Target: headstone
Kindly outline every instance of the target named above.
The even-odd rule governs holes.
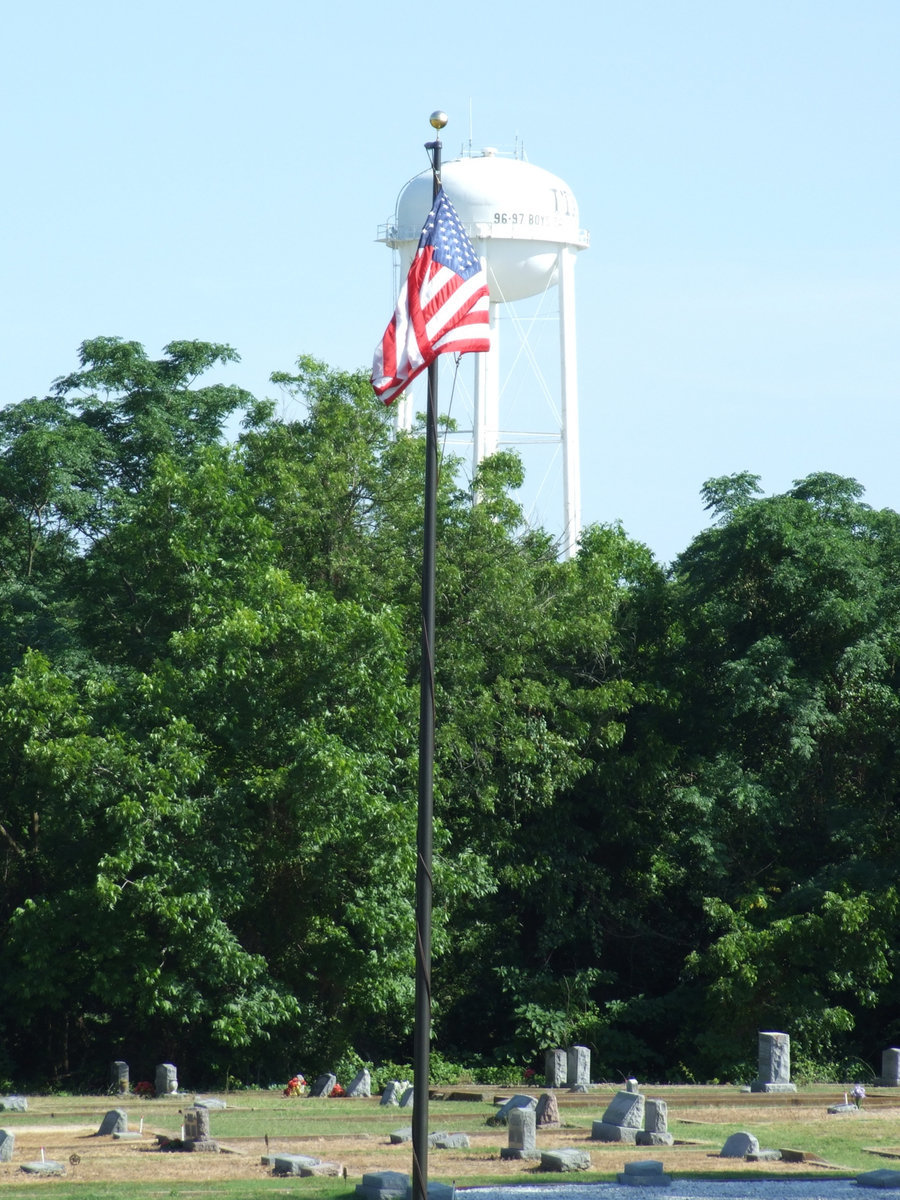
[[[404,1200],[410,1185],[409,1175],[394,1171],[383,1171],[363,1174],[362,1182],[355,1187],[355,1194],[365,1200],[393,1200],[396,1196]]]
[[[337,1162],[329,1162],[323,1161],[313,1165],[301,1167],[299,1173],[301,1177],[327,1176],[328,1177],[340,1177],[345,1175],[345,1171],[343,1165]]]
[[[272,1161],[273,1174],[280,1176],[300,1176],[302,1167],[309,1167],[317,1165],[321,1160],[312,1156],[288,1154],[275,1155]]]
[[[554,1091],[542,1093],[538,1101],[536,1109],[536,1125],[540,1127],[551,1128],[560,1126],[560,1119],[558,1102]]]
[[[540,1157],[536,1147],[536,1136],[535,1109],[531,1107],[519,1107],[509,1112],[508,1125],[508,1147],[501,1147],[500,1154],[502,1159],[527,1159]]]
[[[454,1182],[450,1184],[442,1182],[429,1180],[427,1183],[427,1190],[428,1200],[455,1200],[456,1194],[456,1187]],[[405,1200],[413,1200],[413,1191],[411,1183],[406,1194]]]
[[[166,1063],[157,1065],[155,1073],[155,1092],[158,1097],[177,1094],[178,1090],[177,1069],[173,1064]]]
[[[546,1150],[541,1153],[539,1169],[543,1171],[564,1172],[579,1170],[589,1170],[591,1166],[590,1152],[577,1148],[559,1148],[554,1150]]]
[[[888,1087],[900,1087],[900,1048],[890,1048],[883,1051],[882,1056],[881,1085]]]
[[[391,1144],[404,1144],[412,1141],[412,1126],[406,1126],[389,1133],[389,1140]]]
[[[337,1082],[336,1076],[330,1073],[326,1073],[319,1076],[311,1086],[309,1094],[312,1098],[329,1097]]]
[[[487,1123],[491,1125],[507,1125],[510,1113],[515,1109],[524,1107],[537,1108],[537,1097],[521,1094],[517,1094],[511,1097],[500,1106],[495,1114],[488,1119]]]
[[[399,1081],[389,1081],[384,1088],[380,1101],[380,1106],[395,1106],[399,1105],[401,1094],[401,1085]]]
[[[191,1141],[208,1139],[210,1135],[210,1116],[209,1111],[206,1107],[198,1106],[184,1108],[184,1141]]]
[[[39,1161],[32,1161],[22,1163],[19,1169],[25,1173],[36,1175],[51,1176],[60,1176],[65,1174],[66,1167],[60,1162],[54,1160],[47,1159]]]
[[[639,1128],[643,1126],[645,1107],[645,1099],[643,1094],[619,1091],[611,1100],[602,1118],[603,1122],[625,1126]]]
[[[128,1121],[126,1112],[123,1109],[115,1108],[106,1113],[97,1131],[97,1136],[106,1136],[111,1135],[116,1132],[126,1131],[128,1127]]]
[[[650,1187],[665,1187],[671,1185],[671,1178],[663,1172],[663,1163],[653,1160],[625,1162],[624,1171],[617,1175],[618,1183],[627,1186]]]
[[[567,1052],[567,1087],[572,1088],[588,1087],[590,1083],[590,1051],[588,1047],[576,1045],[569,1048]]]
[[[900,1171],[887,1168],[882,1168],[860,1174],[855,1181],[857,1186],[873,1188],[888,1188],[895,1189],[900,1188]]]
[[[110,1079],[110,1083],[111,1089],[122,1095],[126,1095],[129,1091],[130,1086],[129,1067],[127,1062],[117,1060],[111,1064]]]
[[[760,1150],[758,1139],[750,1133],[745,1131],[740,1131],[729,1136],[720,1152],[720,1157],[729,1158],[744,1158],[749,1154],[756,1154]]]
[[[5,1162],[10,1162],[13,1156],[15,1143],[15,1136],[13,1132],[0,1129],[0,1163]]]
[[[790,1036],[779,1032],[760,1032],[758,1036],[758,1079],[751,1084],[751,1092],[793,1092],[797,1090],[795,1085],[790,1082]]]
[[[626,1086],[625,1090],[631,1093],[637,1093],[639,1090],[638,1079],[631,1077],[626,1080]]]
[[[436,1149],[443,1149],[447,1150],[458,1149],[465,1149],[470,1147],[470,1140],[467,1134],[460,1132],[436,1132],[429,1135],[428,1144]]]
[[[606,1109],[601,1121],[593,1121],[591,1136],[593,1140],[631,1144],[637,1144],[637,1133],[644,1127],[645,1098],[643,1094],[618,1091]]]
[[[371,1096],[371,1077],[368,1069],[363,1068],[356,1075],[348,1087],[346,1093],[347,1097],[352,1098],[367,1098]]]
[[[548,1088],[560,1088],[566,1085],[567,1073],[567,1055],[564,1049],[559,1048],[545,1051],[545,1083]]]
[[[414,1105],[414,1101],[415,1095],[413,1086],[408,1086],[402,1093],[400,1097],[399,1104],[400,1108],[412,1108]]]
[[[194,1103],[195,1106],[205,1108],[209,1110],[225,1110],[227,1107],[227,1102],[221,1098],[215,1097],[196,1097]]]
[[[636,1144],[644,1146],[670,1146],[674,1144],[674,1136],[667,1131],[667,1104],[665,1100],[648,1098],[645,1103],[644,1128],[637,1133]]]
[[[0,1111],[15,1112],[26,1112],[28,1107],[26,1097],[18,1095],[0,1096]]]
[[[198,1152],[215,1153],[219,1152],[219,1144],[210,1137],[210,1113],[208,1107],[195,1105],[184,1109],[184,1127],[183,1150],[191,1152]]]

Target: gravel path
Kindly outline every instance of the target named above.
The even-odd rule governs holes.
[[[634,1200],[647,1193],[659,1200],[772,1200],[862,1200],[866,1197],[884,1196],[888,1200],[896,1200],[900,1189],[876,1189],[859,1187],[854,1180],[769,1180],[739,1181],[688,1180],[673,1178],[670,1187],[636,1187],[604,1183],[533,1187],[458,1188],[465,1200]]]

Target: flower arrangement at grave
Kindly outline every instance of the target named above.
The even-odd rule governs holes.
[[[345,1091],[339,1083],[335,1083],[335,1084],[331,1091],[330,1095],[333,1097],[341,1097],[346,1095]]]
[[[866,1096],[866,1088],[860,1083],[855,1083],[851,1091],[851,1096],[856,1104],[857,1108],[861,1107],[862,1101]]]
[[[148,1081],[140,1081],[133,1084],[132,1091],[135,1096],[145,1098],[151,1098],[155,1097],[155,1086]]]
[[[303,1095],[306,1085],[306,1081],[302,1074],[295,1074],[288,1082],[283,1091],[283,1095],[287,1097],[295,1097]]]
[[[534,1068],[529,1067],[524,1070],[523,1075],[523,1079],[526,1084],[531,1083],[533,1079],[536,1074]]]

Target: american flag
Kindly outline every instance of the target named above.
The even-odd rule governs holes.
[[[483,352],[490,349],[489,296],[486,275],[452,204],[442,188],[427,219],[414,258],[398,300],[396,310],[375,352],[371,381],[377,395],[388,405],[441,353]]]

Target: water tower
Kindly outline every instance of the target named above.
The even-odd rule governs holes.
[[[500,401],[503,359],[500,341],[500,307],[542,294],[555,285],[558,289],[559,405],[551,439],[561,444],[563,463],[563,550],[568,557],[575,553],[581,523],[575,320],[574,264],[576,253],[589,245],[589,235],[579,227],[577,203],[567,185],[555,175],[520,158],[505,156],[490,148],[443,163],[440,179],[487,271],[490,294],[491,353],[474,355],[475,366],[472,443],[473,467],[503,445],[527,443],[530,434],[501,423]],[[413,178],[400,192],[393,221],[380,230],[378,239],[398,251],[401,279],[406,275],[432,202],[432,175],[429,170]],[[411,428],[414,399],[406,392],[396,401],[397,428]]]

